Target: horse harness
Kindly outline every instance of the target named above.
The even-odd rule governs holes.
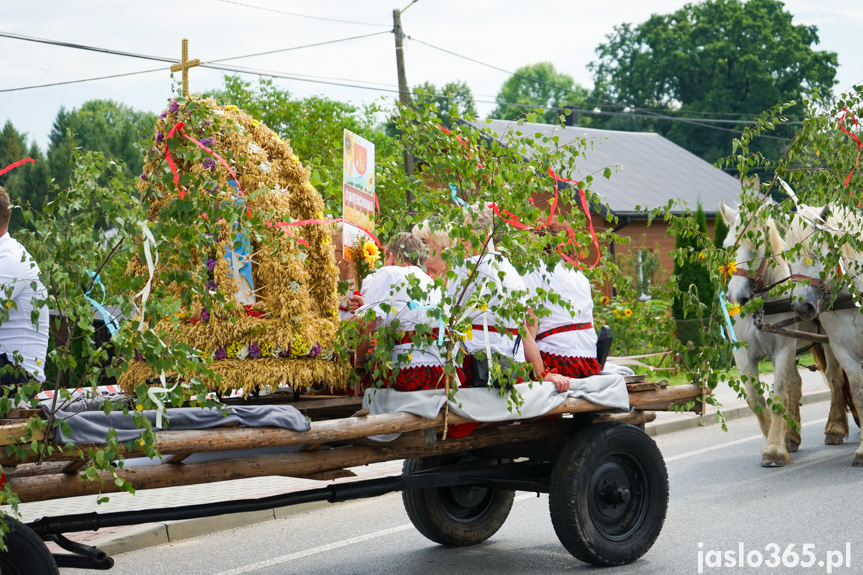
[[[763,308],[754,314],[754,323],[757,329],[765,333],[772,333],[819,343],[829,343],[827,336],[821,333],[821,325],[817,318],[814,321],[820,333],[811,333],[787,328],[803,321],[798,315],[775,323],[763,323],[764,316],[793,312],[791,297],[765,302]],[[775,287],[789,281],[807,281],[814,287],[821,289],[822,293],[822,301],[826,300],[827,293],[823,289],[823,281],[819,278],[798,274],[792,274],[768,285],[764,285],[763,276],[768,264],[768,258],[764,256],[754,276],[750,274],[748,270],[735,270],[732,275],[737,275],[751,280],[755,283],[753,293],[758,295],[767,293]],[[838,297],[832,302],[823,307],[824,311],[832,311],[856,308],[856,301],[851,294],[845,294]]]

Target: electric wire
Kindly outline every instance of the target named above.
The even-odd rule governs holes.
[[[379,27],[392,27],[388,24],[382,24],[339,19],[304,14],[265,7],[248,4],[232,0],[216,0],[221,2],[259,10],[284,14],[304,18],[341,23]]]

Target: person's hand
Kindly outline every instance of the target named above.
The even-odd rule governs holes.
[[[570,378],[560,374],[549,372],[543,377],[543,381],[553,382],[558,392],[563,393],[568,392],[570,387]]]
[[[348,310],[352,313],[364,305],[364,298],[359,292],[355,292],[348,297]]]

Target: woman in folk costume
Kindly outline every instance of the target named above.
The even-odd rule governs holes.
[[[376,320],[363,324],[361,339],[356,351],[357,367],[367,365],[375,331],[398,321],[399,338],[391,354],[391,368],[386,375],[385,382],[391,387],[400,391],[410,391],[443,387],[444,383],[443,361],[435,340],[439,320],[429,316],[428,311],[440,305],[440,296],[431,277],[420,268],[426,257],[426,251],[421,242],[408,233],[400,233],[387,245],[384,266],[364,279],[362,286],[362,296],[367,304],[356,312],[360,315],[366,310],[374,310]],[[422,343],[416,335],[418,325],[428,325],[430,333]],[[362,379],[363,388],[371,385],[371,374],[367,371]],[[382,309],[385,303],[388,309]]]
[[[590,282],[583,273],[561,260],[550,268],[542,261],[539,268],[523,277],[532,299],[542,291],[545,295],[544,301],[538,305],[551,313],[529,324],[529,328],[538,348],[545,371],[557,373],[570,378],[582,378],[597,374],[602,370],[597,358],[597,337],[593,324],[593,305]],[[569,307],[550,301],[546,295],[556,293]]]
[[[465,355],[463,370],[469,386],[484,385],[482,364],[490,350],[496,361],[519,364],[530,362],[536,379],[553,382],[558,390],[565,393],[569,388],[569,379],[552,372],[544,372],[539,352],[530,332],[523,339],[519,334],[520,321],[503,317],[498,313],[507,305],[506,298],[526,295],[527,290],[522,278],[505,256],[495,250],[490,241],[488,253],[483,255],[475,252],[464,264],[453,269],[456,277],[448,281],[446,292],[449,305],[464,310],[470,297],[479,289],[481,294],[488,294],[486,305],[469,312],[472,336],[465,338],[463,344]],[[456,241],[440,230],[432,231],[427,221],[413,228],[414,235],[421,239],[439,258],[442,251],[456,245]],[[473,224],[478,233],[490,233],[494,215],[490,209],[483,209],[475,216]],[[475,358],[478,353],[481,359]]]

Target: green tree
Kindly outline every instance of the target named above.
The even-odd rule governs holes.
[[[697,291],[698,301],[709,309],[712,304],[715,289],[706,266],[702,261],[702,251],[710,241],[707,232],[706,216],[700,203],[694,216],[694,221],[697,232],[687,234],[681,233],[676,236],[675,249],[686,251],[686,259],[682,261],[675,261],[674,280],[677,284],[681,292]],[[683,299],[679,296],[674,298],[672,306],[672,315],[677,319],[702,317],[700,310],[693,313],[684,306]]]
[[[129,178],[141,174],[143,151],[140,146],[140,141],[147,135],[156,119],[154,114],[133,109],[123,104],[108,100],[91,100],[83,104],[81,108],[68,111],[63,108],[59,111],[49,136],[48,159],[51,175],[61,189],[70,185],[73,170],[72,157],[73,150],[79,147],[87,151],[101,152],[108,160],[120,160],[125,165],[124,172]],[[73,138],[68,137],[71,131]]]
[[[400,158],[401,152],[397,139],[385,133],[377,119],[377,109],[373,106],[360,107],[321,96],[296,99],[286,90],[281,89],[270,79],[260,78],[256,85],[235,76],[226,76],[224,89],[209,94],[224,104],[236,105],[269,127],[289,143],[302,162],[312,169],[311,181],[321,192],[331,215],[341,215],[343,155],[343,131],[347,129],[375,143],[376,163],[379,169],[376,187],[383,208],[392,207],[403,213],[406,184]]]
[[[6,189],[15,205],[22,206],[28,206],[40,211],[50,186],[48,171],[48,166],[42,153],[34,141],[28,147],[26,137],[15,129],[11,122],[7,121],[0,133],[0,169],[19,160],[29,157],[33,159],[36,163],[27,163],[7,173],[0,177],[0,185]],[[23,211],[17,209],[13,211],[10,223],[12,229],[18,229],[29,226],[23,215]]]
[[[714,236],[713,245],[717,248],[722,249],[726,238],[729,231],[729,227],[721,216],[717,215],[714,226]]]
[[[439,89],[432,83],[426,82],[413,88],[414,97],[418,105],[432,104],[437,108],[439,116],[445,123],[450,124],[454,115],[458,117],[476,117],[477,113],[475,102],[470,88],[464,81],[448,82]]]
[[[698,121],[702,112],[725,119],[740,120],[740,125],[724,124],[719,128],[740,130],[762,111],[780,102],[795,100],[817,92],[823,98],[829,97],[834,82],[838,63],[836,53],[813,49],[819,41],[816,26],[793,24],[792,15],[779,0],[709,0],[687,5],[671,14],[655,15],[640,25],[622,24],[597,49],[598,59],[590,64],[596,86],[594,94],[598,99],[628,106],[675,111],[675,116],[689,117],[688,121],[649,120],[640,122],[644,129],[653,129],[710,162],[728,154],[735,133],[718,129],[716,124]],[[761,140],[760,151],[772,157],[787,144],[783,140]],[[794,128],[781,126],[771,135],[789,139]]]
[[[588,96],[588,91],[574,82],[571,76],[558,72],[550,62],[541,62],[536,64],[526,66],[518,69],[515,74],[504,83],[496,98],[497,107],[489,116],[499,119],[514,119],[537,107],[550,108],[538,117],[538,121],[551,124],[559,122],[560,108],[568,105],[583,107]]]

